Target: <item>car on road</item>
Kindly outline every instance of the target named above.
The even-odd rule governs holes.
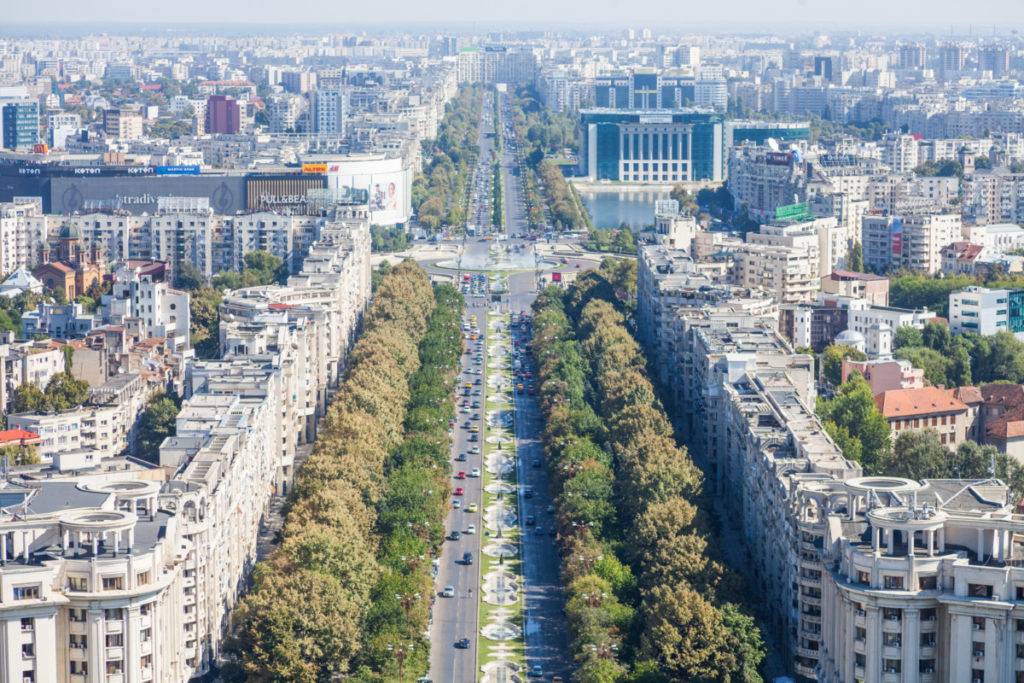
[[[469,649],[470,645],[470,640],[467,638],[463,638],[455,642],[455,647],[458,649]]]
[[[548,505],[545,511],[549,514],[553,514],[555,511],[555,507],[552,505]]]
[[[455,476],[456,479],[462,480],[466,479],[466,473],[463,471],[459,471]]]
[[[471,503],[467,506],[466,511],[468,513],[474,513],[478,511],[478,505],[475,503]]]
[[[460,500],[456,499],[452,501],[452,505],[453,509],[458,509],[462,507],[461,502]]]
[[[469,526],[468,524],[465,533],[468,534],[475,534],[476,530],[476,529],[475,525],[470,524]]]
[[[453,495],[460,496],[464,495],[464,491],[462,487],[456,487]]]
[[[460,462],[464,462],[468,459],[466,453],[460,453],[456,456],[455,460]]]
[[[450,540],[455,541],[459,540],[461,536],[460,532],[457,530],[452,530],[449,537]]]
[[[481,472],[479,468],[472,468],[468,476],[473,477],[480,477]]]
[[[450,598],[455,596],[455,590],[454,586],[448,585],[443,588],[441,593],[442,597]]]
[[[526,488],[523,492],[523,497],[529,499],[533,497],[533,493],[532,489],[528,488]]]
[[[536,526],[534,531],[535,535],[539,536],[543,536],[544,532],[543,527],[539,526]]]
[[[471,448],[470,453],[474,454],[479,454],[480,452],[480,448],[479,446],[475,446]]]
[[[473,565],[473,553],[468,551],[463,553],[463,564],[468,565]]]
[[[531,463],[532,467],[535,468],[541,468],[543,463],[542,462],[539,458],[534,458]]]
[[[539,678],[543,676],[543,670],[541,665],[537,664],[538,665],[534,665],[530,671],[530,676]]]
[[[528,515],[525,521],[526,525],[533,525],[537,522],[534,515]]]

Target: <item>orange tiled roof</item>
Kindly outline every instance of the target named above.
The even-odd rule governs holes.
[[[926,387],[918,389],[905,389],[885,391],[875,397],[876,403],[881,413],[888,419],[892,419],[946,413],[967,411],[967,406],[953,395],[953,392],[933,387]]]

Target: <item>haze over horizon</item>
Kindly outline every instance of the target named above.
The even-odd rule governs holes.
[[[822,29],[884,27],[896,32],[933,31],[982,34],[1007,33],[1015,26],[1024,26],[1024,13],[1018,0],[980,0],[970,3],[941,0],[937,2],[866,0],[856,3],[827,3],[820,0],[780,0],[771,4],[756,0],[727,0],[713,4],[693,3],[681,5],[663,0],[610,0],[549,2],[534,0],[488,6],[466,0],[436,0],[427,4],[410,0],[393,0],[382,5],[371,3],[332,5],[316,0],[297,0],[288,4],[234,0],[212,3],[190,0],[164,5],[146,5],[125,0],[100,0],[86,4],[65,0],[46,4],[18,3],[5,9],[6,22],[60,24],[114,22],[113,30],[121,23],[173,24],[208,23],[265,24],[317,24],[325,27],[388,25],[417,23],[432,25],[452,24],[465,25],[509,24],[525,28],[551,28],[553,24],[565,25],[648,28],[655,32],[717,28],[749,31],[760,26],[767,32],[789,26],[806,32],[819,24]]]

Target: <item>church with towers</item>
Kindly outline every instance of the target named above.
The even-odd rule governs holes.
[[[78,296],[86,293],[93,283],[102,283],[104,268],[102,252],[98,245],[86,250],[82,243],[83,239],[81,233],[76,226],[64,225],[59,234],[56,258],[52,258],[50,245],[42,244],[40,264],[32,273],[47,288],[55,292],[62,289],[68,302],[73,301]]]

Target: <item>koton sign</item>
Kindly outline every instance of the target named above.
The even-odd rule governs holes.
[[[327,173],[327,163],[304,163],[302,166],[302,172],[305,174],[310,174]]]

